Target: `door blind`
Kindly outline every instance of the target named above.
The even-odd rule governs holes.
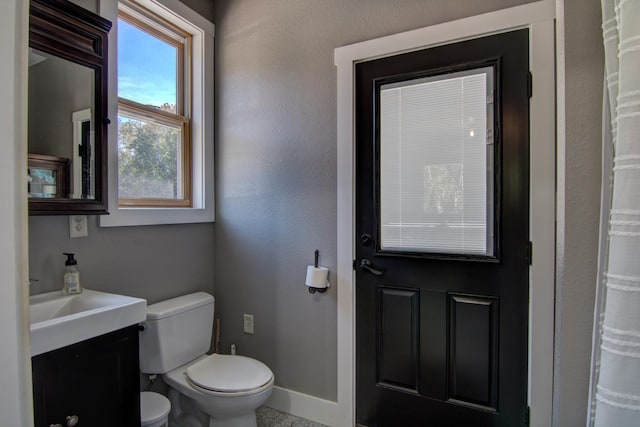
[[[379,177],[380,187],[380,244],[383,251],[482,255],[493,256],[493,67],[487,67],[465,71],[381,85],[379,97],[380,153]]]

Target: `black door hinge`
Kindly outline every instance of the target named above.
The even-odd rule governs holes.
[[[528,264],[528,265],[532,265],[532,258],[533,254],[532,243],[530,240],[527,244],[526,253],[526,260]]]
[[[525,407],[524,416],[524,426],[526,427],[530,427],[530,407],[528,406]]]
[[[532,73],[529,71],[527,74],[527,92],[528,98],[531,98],[533,93]]]
[[[353,270],[356,271],[357,267],[356,261],[354,258],[352,265]]]

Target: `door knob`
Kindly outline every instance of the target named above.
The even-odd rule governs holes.
[[[79,421],[79,419],[77,415],[73,415],[71,416],[67,416],[66,419],[66,423],[67,427],[73,427],[77,425]]]
[[[359,267],[361,271],[366,271],[373,274],[377,276],[383,275],[383,271],[378,270],[373,267],[373,265],[370,260],[366,259],[361,259]]]

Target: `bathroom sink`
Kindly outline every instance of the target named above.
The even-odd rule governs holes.
[[[81,294],[73,295],[64,295],[61,291],[57,291],[30,296],[30,312],[31,356],[33,356],[63,347],[144,321],[146,317],[146,300],[132,297],[84,289]]]

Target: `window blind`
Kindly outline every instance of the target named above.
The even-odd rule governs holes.
[[[382,85],[379,93],[380,157],[379,173],[380,187],[380,218],[381,250],[392,251],[459,254],[493,255],[493,68],[486,68]]]

